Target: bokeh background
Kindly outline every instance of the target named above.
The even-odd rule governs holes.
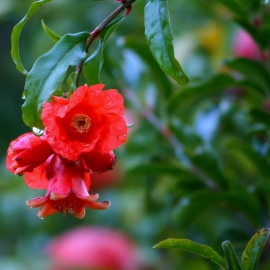
[[[95,237],[90,236],[89,243],[102,243],[102,233],[94,228],[103,228],[123,234],[132,242],[136,255],[128,255],[126,246],[121,247],[124,255],[134,261],[134,270],[189,269],[209,270],[218,268],[206,259],[177,250],[152,250],[153,245],[167,238],[188,238],[199,243],[211,246],[222,254],[221,242],[230,239],[238,255],[242,252],[248,240],[260,228],[269,226],[270,187],[269,166],[269,97],[270,93],[268,51],[269,53],[269,39],[260,44],[263,50],[259,49],[256,44],[240,25],[247,21],[254,27],[260,24],[259,20],[270,22],[268,1],[263,9],[263,1],[246,1],[245,13],[236,18],[234,8],[224,6],[223,1],[186,0],[169,0],[169,8],[174,36],[175,54],[191,81],[187,87],[179,86],[162,72],[155,62],[145,41],[143,18],[145,1],[137,0],[130,14],[115,31],[109,40],[104,51],[105,60],[101,78],[107,89],[116,88],[125,96],[127,122],[135,125],[129,129],[129,139],[116,153],[118,162],[114,170],[105,174],[93,175],[92,192],[99,192],[101,200],[108,200],[112,202],[111,208],[105,212],[89,210],[83,220],[63,216],[59,213],[41,220],[37,217],[37,209],[28,209],[24,201],[44,194],[44,191],[31,190],[24,184],[23,177],[14,176],[5,169],[5,154],[10,141],[29,130],[22,121],[21,108],[25,77],[17,71],[10,55],[10,37],[13,26],[17,24],[25,14],[32,0],[0,0],[0,180],[0,269],[9,270],[63,269],[99,269],[90,262],[88,266],[78,264],[69,268],[59,265],[55,268],[57,253],[47,251],[55,238],[64,233],[81,227],[93,229]],[[35,60],[51,48],[53,43],[40,27],[42,18],[49,28],[60,35],[85,31],[91,31],[119,5],[112,0],[53,0],[35,13],[27,23],[21,34],[20,45],[21,57],[26,69],[30,70]],[[268,243],[261,259],[260,269],[270,269],[269,248]],[[80,236],[64,244],[76,250],[80,249]],[[116,249],[117,239],[108,237],[104,245],[108,249]],[[240,56],[250,60],[233,65],[227,64]],[[108,256],[105,249],[101,247],[101,261]],[[120,267],[116,270],[132,270],[131,266]],[[89,249],[89,255],[93,247],[84,246],[82,250]],[[73,254],[67,252],[66,259]],[[230,1],[240,4],[241,0]],[[90,49],[95,49],[95,42]]]

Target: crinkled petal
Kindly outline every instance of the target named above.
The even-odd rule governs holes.
[[[42,119],[45,127],[47,139],[55,152],[65,158],[73,161],[77,160],[82,153],[93,150],[96,146],[104,152],[111,151],[126,140],[127,131],[126,124],[123,118],[124,110],[123,97],[114,89],[103,91],[104,84],[99,84],[90,86],[85,85],[80,87],[71,95],[70,100],[64,101],[60,98],[52,98],[52,102],[44,102],[43,108]]]
[[[114,115],[112,121],[113,119],[113,122],[103,128],[102,132],[100,135],[100,139],[96,144],[96,145],[95,149],[103,153],[108,152],[114,149],[119,146],[124,142],[126,141],[127,135],[127,128],[126,123],[122,117],[115,115]]]

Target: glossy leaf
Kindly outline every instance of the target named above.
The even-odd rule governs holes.
[[[86,32],[81,33],[64,35],[54,46],[51,50],[37,59],[27,77],[25,85],[25,101],[22,107],[23,115],[23,119],[26,124],[31,127],[36,127],[42,129],[43,127],[40,116],[42,108],[42,104],[49,99],[52,94],[60,87],[66,75],[67,70],[70,65],[75,66],[86,57],[85,48],[85,43],[90,34]]]
[[[86,60],[83,67],[83,72],[88,85],[90,85],[97,84],[101,82],[100,77],[100,73],[103,63],[104,59],[103,54],[103,50],[105,46],[108,39],[112,33],[117,27],[123,19],[123,17],[121,17],[110,24],[103,30],[100,36],[98,46],[97,48]]]
[[[231,245],[230,241],[224,241],[222,244],[222,246],[226,256],[229,268],[229,270],[241,270],[241,268],[239,264],[238,260],[232,245]]]
[[[45,4],[51,1],[52,0],[42,0],[34,2],[33,2],[30,7],[23,19],[14,27],[11,36],[11,55],[14,62],[18,71],[25,75],[29,74],[28,73],[21,62],[19,48],[19,40],[21,32],[24,26],[27,21],[35,11]]]
[[[242,255],[242,270],[255,270],[265,244],[270,234],[270,228],[264,228],[257,232],[251,239],[248,243]]]
[[[122,46],[131,50],[137,54],[144,62],[149,68],[151,73],[151,77],[153,78],[153,82],[156,84],[160,91],[165,97],[169,97],[172,93],[172,86],[168,76],[162,71],[160,67],[157,63],[150,50],[148,45],[144,42],[136,37],[131,36],[124,39]]]
[[[210,247],[208,246],[199,244],[187,239],[169,239],[162,241],[154,246],[153,249],[160,248],[175,248],[197,254],[210,260],[224,269],[228,269],[222,257],[215,251]]]
[[[59,36],[59,35],[55,33],[45,25],[44,21],[42,19],[42,25],[43,29],[48,36],[55,42],[58,42],[60,40],[61,36]]]
[[[174,53],[173,41],[173,37],[170,22],[169,14],[167,4],[168,0],[152,0],[145,6],[145,33],[146,39],[155,58],[158,63],[163,71],[177,82],[182,85],[187,84],[189,80],[179,63],[175,58]]]

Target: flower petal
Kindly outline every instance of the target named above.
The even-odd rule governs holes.
[[[91,202],[85,201],[85,205],[92,209],[99,210],[105,210],[109,208],[111,204],[109,201],[97,202]]]
[[[37,213],[39,214],[37,214],[40,219],[42,219],[47,216],[51,215],[57,212],[57,210],[53,208],[49,201],[44,205],[44,207]]]
[[[35,199],[27,200],[26,203],[27,205],[32,208],[36,208],[42,206],[47,202],[48,198],[47,196],[40,196],[42,197],[33,198]]]
[[[27,185],[29,188],[42,189],[47,189],[48,187],[49,182],[47,178],[46,179],[45,168],[45,164],[41,164],[41,165],[37,167],[31,172],[25,172],[24,175],[24,180]]]

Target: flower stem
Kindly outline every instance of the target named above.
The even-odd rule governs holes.
[[[91,34],[89,38],[87,39],[86,44],[86,52],[88,52],[90,46],[95,39],[98,38],[103,29],[111,22],[123,11],[126,9],[129,11],[124,14],[125,16],[129,14],[130,8],[132,5],[136,0],[123,0],[117,2],[121,2],[121,5],[116,9],[105,19],[89,34]],[[75,85],[78,87],[80,76],[83,66],[83,64],[85,60],[83,60],[83,61],[79,63],[76,69]]]

